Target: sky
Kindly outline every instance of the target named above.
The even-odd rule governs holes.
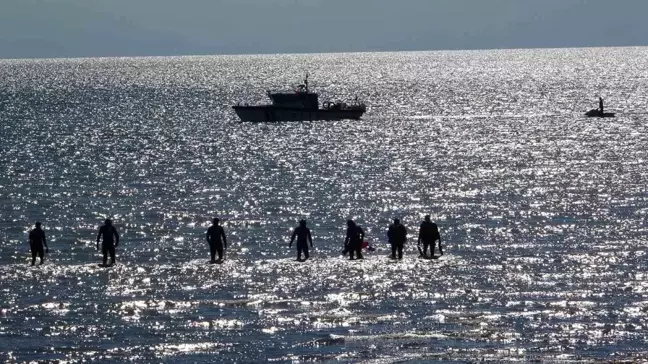
[[[0,0],[0,58],[24,58],[179,55],[336,52],[468,49],[581,47],[604,46],[635,46],[648,45],[648,0]]]

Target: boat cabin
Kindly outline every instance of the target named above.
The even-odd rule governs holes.
[[[292,108],[308,109],[317,110],[319,106],[318,95],[317,93],[310,93],[308,87],[308,74],[307,74],[303,84],[298,85],[293,93],[273,93],[267,92],[274,106]]]
[[[269,93],[268,97],[269,96],[274,106],[283,107],[293,108],[314,109],[314,110],[318,109],[318,94],[309,92],[305,88],[303,92],[298,89],[293,93]]]

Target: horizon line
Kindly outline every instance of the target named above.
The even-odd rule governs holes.
[[[382,53],[423,53],[446,52],[468,52],[491,51],[509,51],[532,50],[552,50],[575,49],[619,49],[646,48],[648,45],[633,45],[629,46],[582,46],[548,47],[528,47],[494,48],[439,49],[419,50],[402,50],[348,51],[316,52],[301,52],[291,53],[287,52],[269,53],[228,53],[202,54],[201,53],[189,54],[155,55],[133,55],[127,56],[123,55],[81,56],[43,57],[20,57],[0,58],[0,61],[42,61],[65,60],[106,59],[127,59],[150,58],[171,58],[194,57],[231,57],[252,56],[256,57],[271,56],[330,55],[338,54],[343,55],[359,54]]]

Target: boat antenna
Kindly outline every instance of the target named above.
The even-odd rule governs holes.
[[[305,76],[304,83],[305,87],[307,94],[308,92],[308,80],[309,74],[307,71]]]

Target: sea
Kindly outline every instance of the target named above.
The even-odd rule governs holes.
[[[0,361],[7,363],[49,362],[56,363],[362,363],[545,362],[549,363],[638,362],[648,358],[648,224],[648,48],[591,48],[518,50],[15,60],[0,60]],[[240,123],[232,105],[268,103],[266,90],[289,91],[306,76],[321,101],[363,101],[369,110],[360,120],[277,123]],[[439,225],[445,254],[438,260],[418,259],[417,242],[419,224],[427,213]],[[122,236],[114,268],[100,267],[101,253],[95,248],[98,227],[110,217]],[[341,255],[347,218],[357,221],[376,250],[353,262]],[[213,217],[220,217],[229,243],[225,263],[210,265],[205,233]],[[295,246],[289,248],[290,235],[300,219],[307,219],[315,241],[310,260],[298,263]],[[393,218],[401,218],[409,233],[403,261],[391,261],[386,231]],[[27,234],[37,221],[42,222],[50,249],[44,265],[32,267]],[[597,107],[599,95],[617,118],[585,118],[582,113]]]

